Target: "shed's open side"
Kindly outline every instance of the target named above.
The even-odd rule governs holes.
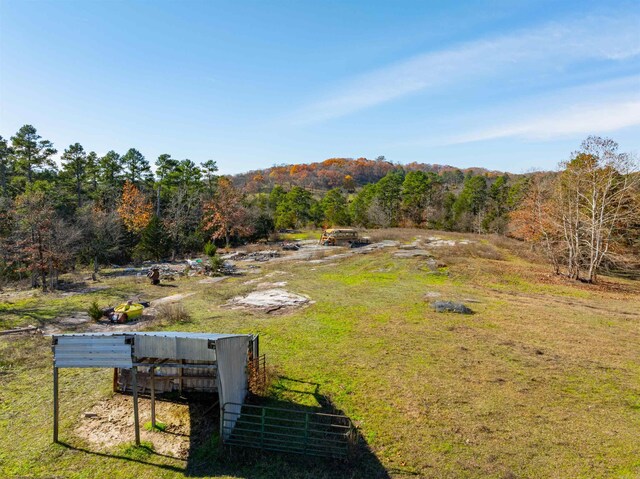
[[[136,444],[140,443],[138,408],[139,380],[144,380],[143,387],[150,390],[152,423],[155,428],[155,394],[159,388],[160,392],[182,389],[186,384],[189,390],[218,393],[220,407],[227,403],[240,404],[244,402],[248,387],[247,366],[249,347],[254,358],[259,355],[257,336],[252,335],[174,332],[120,332],[116,333],[89,333],[52,335],[53,359],[54,417],[53,440],[58,443],[58,421],[59,413],[58,390],[58,369],[63,368],[113,368],[115,372],[114,386],[125,392],[129,387],[132,391]],[[234,416],[227,415],[224,421],[221,413],[221,434],[224,441],[235,425]],[[183,370],[192,371],[185,375]]]

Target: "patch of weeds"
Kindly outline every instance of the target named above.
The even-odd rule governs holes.
[[[216,434],[212,434],[209,438],[202,442],[202,444],[195,450],[194,454],[196,461],[209,462],[215,462],[217,461],[220,449],[220,437]]]
[[[452,452],[454,448],[454,444],[452,442],[448,441],[444,440],[446,441],[438,441],[434,443],[431,447],[433,451],[445,454],[451,453]]]
[[[96,321],[100,319],[103,315],[102,309],[98,305],[97,301],[94,300],[91,304],[88,310],[89,317],[93,320]]]
[[[191,318],[188,312],[185,308],[182,303],[166,303],[160,305],[156,308],[157,310],[157,319],[165,323],[184,323],[189,322]]]
[[[166,431],[167,427],[168,426],[164,423],[157,421],[156,422],[155,427],[152,427],[151,421],[144,423],[144,429],[148,431],[155,431],[162,432]]]
[[[315,239],[319,240],[321,236],[321,231],[301,231],[303,232],[289,233],[283,233],[279,235],[282,240],[294,241],[299,240],[306,240]]]
[[[154,447],[152,443],[147,441],[142,441],[140,445],[138,446],[134,444],[126,445],[121,446],[118,452],[122,455],[131,459],[138,460],[146,460],[152,455],[154,451]]]
[[[356,286],[364,284],[368,285],[386,283],[390,284],[393,282],[398,280],[398,274],[389,272],[363,272],[361,273],[348,274],[340,273],[325,273],[322,277],[323,280],[336,281],[348,286]]]
[[[631,409],[636,410],[640,410],[640,396],[633,395],[629,395],[626,399],[626,402]]]
[[[623,466],[619,468],[615,471],[615,475],[611,476],[619,479],[633,479],[639,477],[640,471],[640,460],[632,462],[628,465]]]

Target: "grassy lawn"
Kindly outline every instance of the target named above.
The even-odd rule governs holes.
[[[440,249],[434,253],[444,266],[438,272],[429,271],[423,258],[394,258],[392,248],[324,263],[291,262],[259,263],[262,272],[213,284],[200,284],[197,277],[177,280],[175,288],[154,288],[129,276],[104,280],[109,289],[70,296],[37,294],[0,302],[0,323],[3,328],[26,324],[44,324],[62,314],[84,309],[92,300],[107,304],[138,294],[149,299],[184,292],[196,292],[182,302],[193,317],[188,323],[162,325],[165,329],[199,331],[260,333],[262,350],[278,371],[269,391],[272,399],[314,406],[322,396],[356,423],[369,451],[351,466],[275,454],[237,453],[218,459],[215,438],[184,461],[156,453],[152,440],[139,449],[127,443],[101,451],[73,433],[82,413],[112,394],[110,370],[63,370],[61,374],[61,445],[51,445],[51,355],[47,337],[0,338],[0,476],[93,478],[195,477],[416,477],[485,478],[593,477],[640,478],[640,285],[631,281],[605,278],[596,286],[573,283],[549,275],[549,267],[531,260],[507,240],[484,237],[482,242],[463,248]],[[246,280],[275,273],[262,281],[287,281],[286,290],[310,296],[316,303],[302,310],[276,315],[221,308],[229,298],[255,289]],[[433,312],[425,294],[466,302],[476,313],[468,316]],[[394,231],[395,238],[410,242],[423,231]]]

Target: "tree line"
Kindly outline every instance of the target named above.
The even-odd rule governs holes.
[[[594,281],[601,265],[627,257],[638,245],[628,232],[638,230],[638,185],[637,165],[629,155],[619,154],[615,142],[590,137],[559,173],[508,175],[477,169],[462,170],[415,163],[403,166],[390,163],[383,156],[373,160],[331,159],[321,163],[277,167],[235,176],[219,176],[216,162],[211,159],[199,165],[189,159],[176,160],[169,154],[162,154],[154,161],[154,170],[143,154],[134,147],[121,154],[111,150],[102,157],[74,142],[60,154],[60,168],[53,159],[58,152],[51,141],[42,138],[33,126],[25,125],[10,139],[0,139],[0,280],[29,279],[32,285],[55,290],[59,274],[80,265],[93,265],[94,275],[102,265],[134,261],[167,259],[197,253],[217,242],[220,246],[271,238],[276,231],[310,227],[351,226],[366,228],[387,227],[413,227],[512,235],[545,249],[558,273],[565,264],[567,276]]]

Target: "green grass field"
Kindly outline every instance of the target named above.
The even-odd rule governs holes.
[[[127,443],[101,448],[74,434],[84,412],[112,396],[110,370],[62,370],[61,375],[61,444],[51,444],[51,341],[40,336],[0,338],[0,477],[139,478],[173,477],[306,478],[360,477],[531,478],[640,478],[640,284],[606,277],[595,287],[550,276],[550,269],[509,240],[482,236],[483,241],[468,246],[438,249],[434,256],[446,266],[431,272],[422,258],[394,258],[392,248],[324,263],[290,262],[260,263],[261,273],[201,285],[196,277],[177,280],[174,288],[154,288],[131,277],[111,278],[100,283],[110,289],[71,296],[32,294],[0,294],[0,328],[30,324],[43,325],[61,315],[84,309],[94,300],[108,304],[139,293],[149,299],[185,292],[197,293],[182,301],[191,315],[191,322],[160,325],[169,330],[260,333],[262,350],[276,371],[269,391],[271,400],[317,406],[319,399],[330,402],[355,422],[367,447],[351,464],[268,453],[233,452],[218,458],[216,436],[192,445],[187,460],[158,453],[153,440],[171,432],[171,420],[163,417],[167,432],[149,432],[151,439],[138,449]],[[276,272],[264,281],[287,281],[286,290],[307,295],[316,302],[305,309],[277,315],[221,308],[229,298],[255,289],[245,281]],[[426,295],[465,301],[476,313],[468,316],[433,312]],[[394,237],[410,242],[422,231],[393,231]]]

